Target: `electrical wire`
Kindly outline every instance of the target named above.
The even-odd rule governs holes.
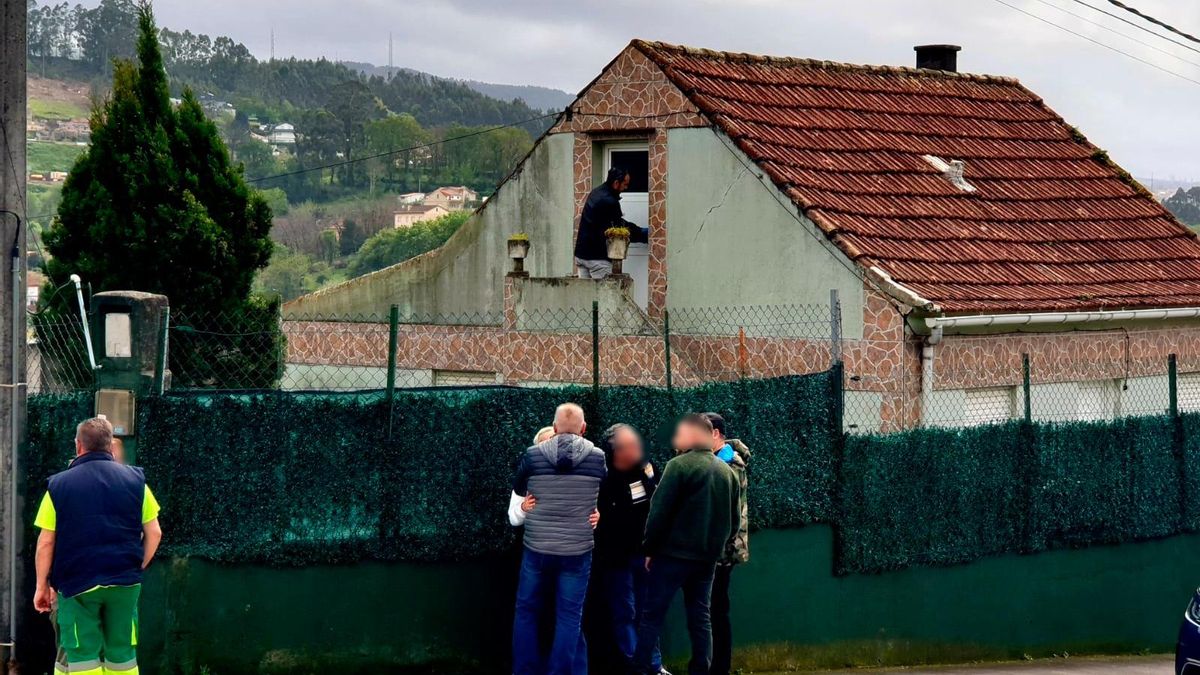
[[[1061,25],[1043,17],[1011,4],[1005,0],[993,0],[995,2],[1027,16],[1104,48],[1122,55],[1167,74],[1200,86],[1200,80],[1182,74],[1161,66],[1150,61],[1120,49]]]
[[[1170,51],[1124,33],[1102,23],[1089,19],[1082,15],[1056,5],[1046,0],[1035,0],[1039,3],[1069,15],[1096,27],[1124,38],[1158,52],[1193,66],[1200,68],[1200,62],[1189,60]]]
[[[1155,31],[1127,18],[1099,7],[1094,6],[1083,0],[1072,0],[1072,2],[1131,26],[1139,30],[1196,53],[1200,53],[1200,50],[1192,46]]]
[[[1135,8],[1117,0],[1108,0],[1109,3],[1141,18],[1146,21],[1165,29],[1190,41],[1196,43],[1200,43],[1200,39],[1195,36],[1181,30],[1172,25],[1140,11]]]

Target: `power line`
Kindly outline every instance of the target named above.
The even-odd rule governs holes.
[[[1135,15],[1151,23],[1161,27],[1192,42],[1200,43],[1200,38],[1183,31],[1177,28],[1172,25],[1140,11],[1135,8],[1117,0],[1108,0],[1109,3]]]
[[[1111,27],[1087,18],[1082,15],[1060,7],[1046,0],[1036,0],[1037,2],[1074,17],[1099,28],[1176,59],[1196,67],[1200,68],[1200,62],[1188,60],[1172,52],[1121,32]],[[1151,31],[1154,36],[1158,34]]]
[[[1151,35],[1193,52],[1200,53],[1200,49],[1194,47],[1171,37],[1157,32],[1127,18],[1099,7],[1094,6],[1082,0],[1072,0],[1074,3],[1119,21]]]
[[[1199,86],[1200,80],[1181,74],[1125,51],[1056,23],[1050,20],[1011,4],[1005,0],[993,0],[998,3],[1027,16],[1104,48],[1122,55],[1160,71]]]

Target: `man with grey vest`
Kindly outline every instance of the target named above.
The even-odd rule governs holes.
[[[524,552],[517,592],[513,634],[513,672],[517,675],[582,675],[587,673],[587,651],[581,624],[591,566],[593,543],[593,525],[589,519],[596,509],[600,484],[607,471],[604,453],[581,436],[587,428],[583,410],[577,404],[565,403],[557,408],[554,421],[554,436],[528,449],[520,460],[513,485],[514,495],[524,497],[533,494],[536,498],[536,508],[527,511],[524,521]],[[539,618],[548,597],[554,597],[555,629],[548,660],[543,661],[538,644]]]

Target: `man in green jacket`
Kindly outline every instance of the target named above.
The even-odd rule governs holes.
[[[688,672],[692,675],[708,675],[712,657],[712,630],[710,614],[710,597],[716,565],[738,532],[740,521],[740,486],[732,469],[714,455],[712,447],[713,430],[711,422],[702,415],[689,413],[677,426],[673,443],[678,455],[667,464],[651,502],[644,543],[648,575],[645,604],[639,627],[634,662],[637,673],[653,673],[652,656],[659,639],[666,613],[677,591],[683,591],[692,651]]]

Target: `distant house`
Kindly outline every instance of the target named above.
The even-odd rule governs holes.
[[[423,204],[427,206],[440,206],[448,210],[462,210],[478,201],[478,193],[465,186],[440,187],[424,196]]]
[[[432,220],[448,214],[449,210],[441,206],[435,205],[411,205],[395,212],[394,217],[394,228],[397,229],[407,228],[419,222]]]
[[[399,195],[398,200],[401,205],[414,205],[421,204],[424,202],[426,195],[422,192],[412,192]]]
[[[269,144],[288,146],[295,145],[296,141],[296,134],[294,125],[290,123],[285,122],[276,125],[271,128],[268,137]]]

